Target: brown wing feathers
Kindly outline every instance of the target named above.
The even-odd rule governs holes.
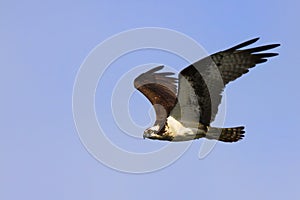
[[[279,44],[266,45],[258,47],[246,49],[241,49],[257,41],[260,38],[256,38],[251,40],[244,42],[226,50],[213,54],[210,56],[200,60],[181,71],[179,76],[179,87],[178,98],[182,100],[181,94],[187,95],[183,92],[185,88],[180,87],[181,78],[186,78],[190,83],[194,90],[196,95],[196,103],[198,100],[199,110],[195,110],[195,112],[200,112],[200,117],[199,122],[205,125],[209,125],[214,118],[217,112],[219,103],[221,102],[221,94],[226,84],[236,79],[249,71],[249,69],[260,63],[266,62],[267,58],[279,55],[276,53],[259,53],[280,46]],[[136,78],[134,82],[135,87],[147,97],[154,106],[156,113],[157,121],[161,122],[165,120],[174,107],[180,110],[180,106],[176,106],[177,100],[176,94],[177,92],[177,78],[171,77],[175,73],[167,72],[156,73],[163,68],[163,66],[159,66],[153,69],[152,69]],[[215,85],[218,81],[215,72],[220,74],[224,84],[220,87],[216,87]],[[211,93],[207,88],[214,88],[215,93]],[[217,67],[217,71],[211,69],[216,65]],[[201,75],[205,75],[205,82]],[[187,102],[195,102],[194,100],[186,101]],[[210,98],[214,98],[213,104]],[[186,106],[196,106],[191,104]],[[162,106],[155,106],[158,104]]]
[[[249,69],[260,63],[267,61],[267,58],[278,55],[277,53],[259,53],[262,51],[268,50],[279,46],[279,44],[274,44],[241,50],[239,49],[249,45],[257,41],[260,38],[257,38],[247,41],[228,49],[214,54],[198,61],[189,66],[180,72],[179,83],[180,84],[182,76],[189,81],[195,92],[199,107],[200,117],[199,122],[205,125],[209,125],[214,119],[217,113],[219,104],[220,104],[223,90],[226,84],[236,79],[249,71]],[[182,94],[181,90],[186,90],[179,85],[179,96]],[[220,85],[220,74],[223,81]],[[195,100],[185,101],[188,102],[195,102]],[[182,99],[182,96],[177,98]],[[195,106],[194,104],[189,106]]]
[[[262,46],[248,49],[240,50],[239,49],[247,46],[257,41],[260,38],[256,38],[245,42],[223,51],[214,54],[210,56],[211,58],[218,67],[222,77],[225,85],[229,82],[232,81],[241,76],[249,71],[249,69],[260,63],[266,62],[269,57],[277,56],[279,53],[258,53],[260,52],[272,49],[281,45],[277,44],[266,45]]]
[[[137,77],[134,81],[134,86],[142,93],[146,96],[154,107],[156,114],[156,123],[160,123],[164,122],[167,117],[174,106],[176,102],[176,94],[177,88],[176,84],[177,82],[177,78],[169,77],[175,74],[170,72],[165,72],[157,73],[157,71],[161,70],[164,66],[159,66],[146,72]]]

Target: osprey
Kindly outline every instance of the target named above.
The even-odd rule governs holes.
[[[211,127],[210,123],[215,119],[222,96],[225,85],[246,73],[257,64],[266,62],[268,57],[278,56],[278,53],[271,53],[261,52],[280,46],[280,44],[273,44],[246,49],[240,49],[257,41],[260,38],[255,38],[223,51],[213,54],[198,61],[188,66],[180,72],[178,78],[170,77],[175,74],[171,72],[157,72],[165,66],[158,66],[138,76],[134,81],[134,87],[146,96],[153,106],[156,114],[156,120],[153,126],[144,131],[143,137],[151,139],[173,141],[184,141],[202,138],[213,139],[225,142],[236,142],[244,137],[244,126],[240,126],[229,128],[221,128]]]

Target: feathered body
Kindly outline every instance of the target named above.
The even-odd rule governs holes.
[[[178,79],[173,77],[174,73],[168,72],[157,73],[164,66],[159,66],[144,73],[137,77],[134,82],[135,87],[146,96],[154,107],[156,114],[156,120],[153,127],[146,129],[144,133],[144,138],[173,141],[184,141],[203,138],[219,140],[225,142],[236,142],[244,137],[244,127],[240,126],[231,128],[220,128],[210,127],[210,123],[215,119],[222,96],[222,93],[226,85],[246,73],[257,64],[266,62],[268,57],[272,57],[278,55],[277,53],[262,53],[262,52],[279,46],[279,44],[273,44],[247,49],[240,49],[255,42],[260,38],[255,38],[223,51],[213,54],[198,61],[187,67],[180,72]]]

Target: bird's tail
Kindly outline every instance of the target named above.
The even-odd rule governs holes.
[[[205,137],[208,139],[213,139],[225,142],[236,142],[244,137],[244,132],[245,134],[244,127],[242,126],[238,127],[226,128],[220,128],[210,127],[207,132]]]

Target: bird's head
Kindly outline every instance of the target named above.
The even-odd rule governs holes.
[[[161,129],[159,125],[155,125],[155,126],[148,128],[144,131],[143,138],[146,139],[144,138],[155,139],[159,139],[163,136],[159,134],[161,130]]]

